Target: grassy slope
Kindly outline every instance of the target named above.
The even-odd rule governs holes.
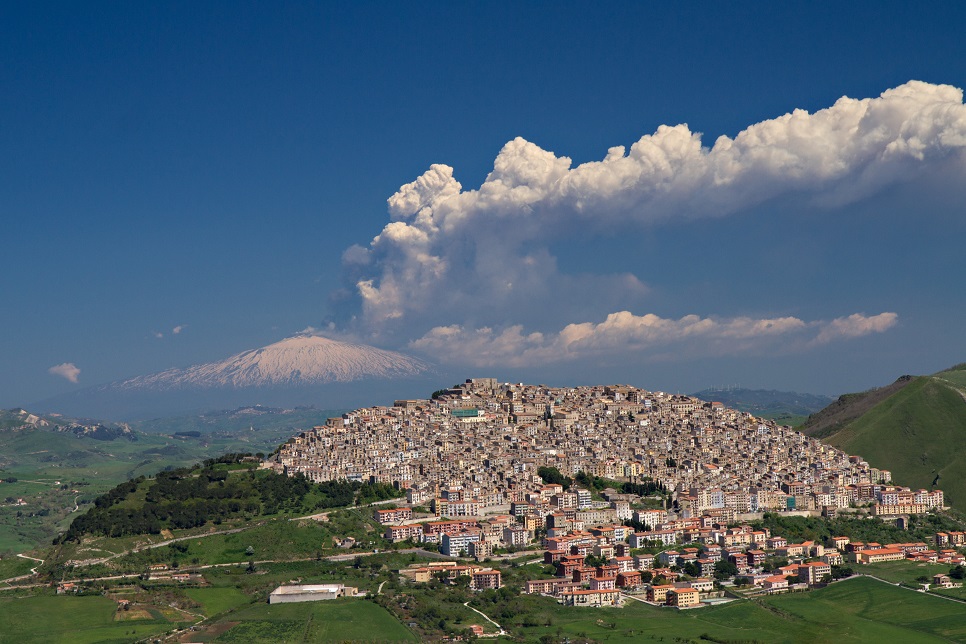
[[[292,435],[289,430],[244,431],[236,435],[205,436],[201,439],[178,439],[162,435],[138,434],[138,440],[119,439],[103,441],[40,429],[0,433],[0,478],[15,477],[20,480],[15,484],[0,483],[0,551],[22,552],[48,545],[55,535],[65,530],[74,517],[88,509],[88,503],[120,482],[141,475],[150,475],[168,466],[180,467],[229,452],[268,452]],[[27,506],[15,506],[2,503],[6,497],[25,498]],[[69,485],[68,490],[60,490],[57,482]],[[80,511],[74,514],[75,497],[80,506]]]
[[[866,578],[860,578],[833,585],[825,589],[806,595],[790,595],[771,598],[765,603],[810,622],[819,622],[832,637],[828,641],[890,641],[897,642],[936,641],[937,637],[960,642],[966,639],[966,606],[960,603],[935,598]]]
[[[966,363],[935,374],[935,377],[946,381],[962,389],[966,389]]]
[[[966,402],[958,390],[937,377],[919,377],[825,440],[829,443],[852,454],[860,454],[874,466],[890,470],[897,482],[914,487],[929,488],[936,476],[941,476],[936,486],[944,490],[948,504],[966,510]]]
[[[193,600],[201,604],[204,615],[213,616],[248,603],[252,600],[237,588],[227,587],[210,587],[206,588],[190,588],[185,590],[185,594]]]
[[[966,634],[966,606],[893,586],[867,578],[854,578],[817,591],[767,598],[759,602],[739,601],[717,607],[680,611],[630,602],[622,609],[570,609],[558,606],[547,598],[536,622],[551,620],[551,626],[515,628],[513,633],[523,632],[527,641],[537,641],[542,635],[583,636],[604,642],[697,641],[704,634],[731,641],[798,642],[837,642],[850,643],[962,641]]]
[[[877,405],[901,390],[917,378],[910,376],[902,376],[890,385],[858,393],[844,394],[825,408],[808,416],[801,428],[802,433],[819,438],[831,436],[862,416]]]
[[[128,621],[114,621],[117,603],[105,597],[60,597],[47,595],[27,598],[0,598],[0,614],[4,625],[0,637],[1,642],[35,643],[46,644],[60,642],[74,644],[101,642],[129,642],[171,629],[172,623],[160,619]]]
[[[395,641],[415,641],[414,636],[401,624],[382,608],[370,602],[359,599],[341,599],[319,602],[272,605],[256,604],[248,608],[234,612],[230,618],[236,625],[215,640],[221,642],[257,642],[280,641],[296,642]]]

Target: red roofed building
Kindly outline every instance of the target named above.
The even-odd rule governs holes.
[[[626,572],[622,572],[617,574],[616,586],[619,588],[627,588],[639,586],[642,582],[642,575],[640,571],[630,571]]]

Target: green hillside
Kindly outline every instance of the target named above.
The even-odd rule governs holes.
[[[914,376],[904,375],[889,385],[862,392],[844,394],[826,407],[810,415],[800,428],[803,433],[818,438],[823,438],[834,434],[865,414],[877,405],[899,391],[914,380]]]
[[[151,475],[165,468],[182,467],[230,452],[269,453],[296,432],[288,427],[251,429],[252,421],[246,421],[243,429],[233,433],[223,428],[195,435],[150,433],[134,430],[106,439],[93,432],[62,431],[64,427],[87,427],[76,422],[44,417],[47,425],[25,424],[17,410],[0,412],[0,419],[8,425],[0,430],[0,552],[22,552],[46,543],[68,527],[71,520],[88,509],[95,498],[119,483],[143,475]],[[176,425],[170,429],[180,431]]]
[[[841,424],[834,432],[824,436],[823,440],[851,454],[859,454],[873,466],[892,471],[894,481],[915,488],[938,487],[944,491],[948,504],[966,511],[966,379],[966,370],[961,366],[933,375],[912,378],[852,420]],[[855,412],[841,408],[838,415],[845,417]],[[867,400],[860,400],[860,404],[867,404]]]

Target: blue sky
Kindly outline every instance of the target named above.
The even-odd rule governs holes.
[[[6,3],[0,13],[0,211],[6,235],[0,265],[4,310],[0,327],[0,406],[12,407],[88,385],[211,360],[274,341],[309,328],[427,357],[465,374],[551,382],[628,382],[650,388],[689,391],[720,383],[836,394],[882,384],[901,374],[930,372],[966,359],[966,280],[962,104],[936,86],[966,87],[963,4],[809,3],[668,5],[563,3],[223,3],[144,5],[133,3]],[[718,139],[800,109],[814,115],[844,96],[869,100],[902,86],[928,109],[909,108],[908,121],[935,135],[926,119],[938,119],[941,132],[893,164],[863,158],[864,138],[837,158],[843,139],[804,127],[802,166],[783,167],[766,135],[749,144],[730,187],[681,179],[691,160],[672,166],[667,196],[655,197],[636,184],[623,192],[608,189],[609,175],[587,171],[569,192],[545,183],[622,145],[629,160],[634,143],[666,126],[686,124],[707,152]],[[443,171],[438,185],[404,191],[392,216],[386,201],[435,165],[449,166],[463,193],[449,193]],[[475,194],[501,159],[505,170],[490,177],[521,189],[488,201]],[[416,210],[426,208],[439,233],[414,242]],[[409,237],[373,243],[393,217]],[[894,131],[908,148],[908,126]],[[712,159],[692,152],[694,165]]]

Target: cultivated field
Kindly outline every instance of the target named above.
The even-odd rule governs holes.
[[[342,642],[350,641],[389,642],[415,641],[415,637],[401,624],[383,609],[370,602],[359,599],[340,599],[329,601],[273,605],[262,603],[234,612],[226,619],[235,625],[210,639],[205,633],[200,633],[194,638],[198,641],[237,642]],[[222,630],[216,627],[215,633]]]

